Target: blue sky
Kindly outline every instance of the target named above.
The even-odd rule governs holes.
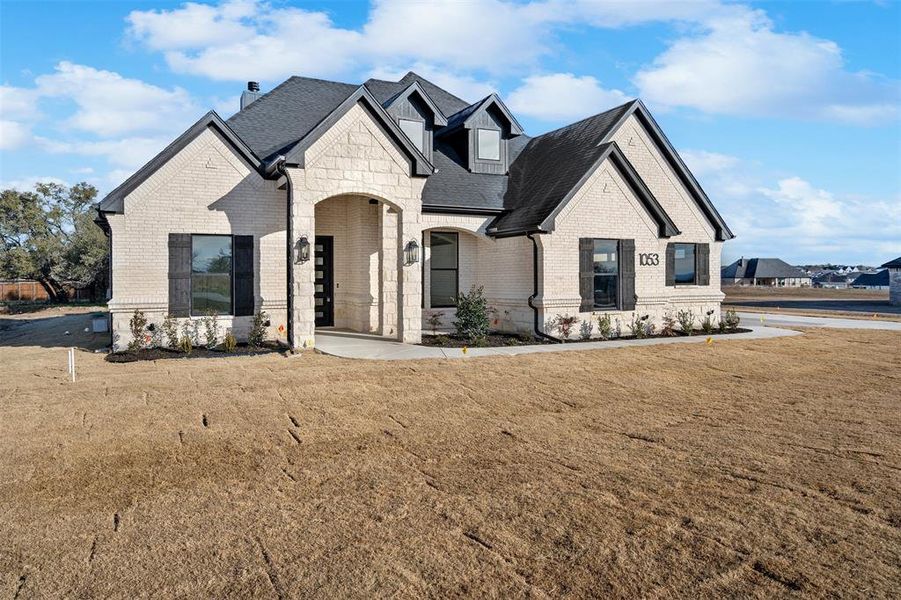
[[[325,3],[241,0],[217,3],[149,2],[2,2],[0,13],[0,185],[28,188],[37,180],[94,183],[103,194],[123,180],[211,107],[229,117],[246,80],[259,80],[265,92],[293,73],[357,83],[371,76],[395,79],[411,69],[473,102],[490,91],[498,91],[532,136],[641,96],[738,236],[724,247],[724,262],[743,256],[778,256],[795,263],[824,261],[878,264],[901,254],[901,2],[749,2],[636,0],[631,2],[577,0],[433,2],[398,1]]]

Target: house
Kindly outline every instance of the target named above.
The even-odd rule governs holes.
[[[827,272],[813,277],[813,287],[840,289],[845,289],[849,287],[849,279],[848,275],[841,274],[837,272]]]
[[[777,258],[742,258],[722,268],[721,275],[721,285],[761,286],[772,287],[806,287],[811,285],[811,277],[801,270]]]
[[[901,256],[882,265],[882,268],[888,269],[890,282],[889,295],[889,300],[892,305],[901,305]]]
[[[190,320],[212,311],[239,337],[246,334],[255,311],[269,314],[269,334],[297,348],[314,346],[317,327],[333,327],[371,333],[411,343],[420,342],[424,320],[436,313],[450,326],[457,295],[480,285],[492,308],[497,329],[553,336],[547,322],[559,313],[590,319],[594,312],[609,312],[624,323],[635,311],[659,320],[666,310],[720,311],[720,246],[734,236],[642,102],[635,100],[543,135],[529,137],[498,94],[467,102],[412,72],[398,81],[368,80],[362,86],[293,76],[264,95],[252,81],[241,97],[241,110],[226,121],[211,111],[100,202],[98,221],[110,237],[112,282],[109,306],[116,349],[129,343],[129,316],[139,308],[153,324],[168,316]]]
[[[881,290],[889,290],[890,280],[888,269],[883,269],[874,273],[860,273],[850,284],[851,288]]]

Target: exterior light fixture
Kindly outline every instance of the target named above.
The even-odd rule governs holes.
[[[404,249],[404,261],[406,265],[411,265],[419,262],[420,249],[418,243],[414,240],[410,240],[406,245]]]
[[[304,235],[297,241],[296,248],[296,257],[295,264],[302,264],[310,260],[310,244],[308,238]]]

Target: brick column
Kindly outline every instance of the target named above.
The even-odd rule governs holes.
[[[293,327],[291,345],[295,350],[314,347],[315,320],[314,283],[315,205],[308,193],[305,183],[305,173],[303,169],[290,169],[292,192],[291,218],[293,239],[289,240],[292,247],[292,261],[293,285],[290,291],[293,301],[292,311]],[[310,260],[304,263],[297,263],[297,241],[305,235],[310,245]]]
[[[398,289],[397,250],[398,220],[396,211],[383,203],[379,204],[379,229],[381,236],[379,248],[379,288],[380,300],[379,323],[379,334],[386,337],[398,337]]]
[[[412,240],[421,245],[422,232],[421,213],[416,210],[409,209],[402,212],[398,224],[397,246],[398,292],[399,312],[398,316],[399,334],[398,338],[405,343],[417,344],[421,342],[422,312],[422,271],[423,249],[420,247],[420,262],[409,265],[404,265],[404,249],[407,243]]]

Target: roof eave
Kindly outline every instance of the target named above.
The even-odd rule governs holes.
[[[407,98],[414,92],[418,93],[432,112],[435,125],[442,127],[447,125],[448,119],[434,101],[428,94],[418,81],[414,82],[387,100],[384,104],[384,108],[389,108],[401,100]]]

